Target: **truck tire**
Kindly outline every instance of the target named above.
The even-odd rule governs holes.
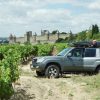
[[[96,70],[96,73],[100,74],[100,68],[99,66]]]
[[[49,78],[58,78],[59,76],[60,70],[58,66],[53,64],[52,65],[48,65],[45,71],[45,76]]]
[[[44,76],[44,73],[42,72],[36,71],[37,76]]]

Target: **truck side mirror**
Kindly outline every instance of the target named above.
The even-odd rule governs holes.
[[[73,55],[70,53],[68,53],[67,57],[71,57]]]

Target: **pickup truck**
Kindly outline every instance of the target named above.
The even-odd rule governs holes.
[[[69,47],[71,48],[67,48],[63,50],[55,56],[49,56],[37,57],[33,58],[32,63],[30,67],[32,70],[36,70],[36,74],[39,76],[41,76],[45,75],[47,77],[52,77],[56,78],[60,76],[59,75],[65,72],[93,72],[100,73],[100,48],[92,48],[76,47]]]

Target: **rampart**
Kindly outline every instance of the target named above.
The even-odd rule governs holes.
[[[34,34],[32,34],[32,31],[25,32],[27,33],[22,37],[18,37],[14,36],[11,34],[9,38],[9,43],[23,43],[28,42],[33,44],[40,43],[55,43],[57,39],[58,41],[59,38],[63,38],[64,39],[70,35],[68,33],[64,34],[61,34],[57,32],[58,33],[54,34],[48,33],[50,32],[45,30],[41,32],[41,35],[37,35],[36,33]]]

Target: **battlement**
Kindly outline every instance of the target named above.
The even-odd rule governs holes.
[[[58,32],[55,34],[49,34],[51,33],[47,30],[41,30],[41,35],[37,35],[36,33],[32,34],[32,31],[25,32],[27,33],[23,35],[25,36],[22,37],[18,37],[14,36],[11,34],[10,33],[9,39],[9,43],[23,43],[28,42],[33,44],[40,43],[55,43],[56,40],[60,38],[66,39],[64,38],[69,37],[69,36],[68,32],[67,34],[61,34]]]

